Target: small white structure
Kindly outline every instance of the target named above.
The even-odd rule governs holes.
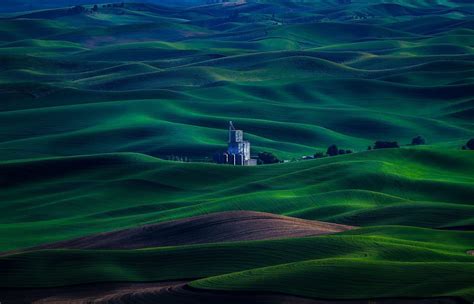
[[[250,142],[243,139],[243,131],[235,128],[232,121],[229,122],[228,147],[227,152],[219,153],[214,156],[214,160],[216,163],[225,164],[238,165],[245,166],[256,165],[256,159],[251,159],[250,150]]]

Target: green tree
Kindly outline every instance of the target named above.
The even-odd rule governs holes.
[[[411,144],[414,145],[423,145],[427,142],[426,141],[423,137],[419,136],[418,136],[414,138],[413,137]]]
[[[470,150],[474,150],[474,138],[473,138],[469,140],[466,145],[465,144],[466,149]]]
[[[258,158],[262,164],[270,164],[279,163],[280,161],[273,153],[269,152],[262,152],[258,154]]]
[[[334,145],[329,146],[326,153],[327,153],[327,155],[331,156],[335,156],[339,154],[339,150],[337,146],[333,144]]]

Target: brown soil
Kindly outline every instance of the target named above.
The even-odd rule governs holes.
[[[242,303],[257,303],[268,304],[272,303],[283,304],[360,304],[364,303],[395,304],[413,304],[417,303],[428,304],[448,304],[461,303],[453,298],[411,299],[387,299],[365,300],[321,300],[304,298],[280,294],[258,293],[239,293],[217,292],[197,290],[187,286],[185,281],[176,281],[174,282],[146,283],[112,283],[92,284],[59,288],[0,290],[3,303],[10,303],[21,304],[25,303],[44,304],[48,303],[61,304],[89,304],[93,303],[98,304],[153,303],[166,304],[177,303],[188,304],[211,303],[227,303],[231,304]]]
[[[53,249],[58,248],[81,249],[128,249],[208,243],[251,240],[262,240],[280,238],[301,237],[335,233],[356,228],[355,227],[324,222],[305,220],[266,213],[247,211],[234,211],[230,212],[223,212],[138,227],[110,232],[97,234],[70,240],[38,246],[32,249]]]

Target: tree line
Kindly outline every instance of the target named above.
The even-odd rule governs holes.
[[[85,7],[81,5],[78,5],[68,9],[67,14],[70,15],[74,15],[86,13],[91,12],[98,12],[100,7],[96,4],[94,4],[92,8],[89,10]],[[120,3],[104,4],[103,3],[102,8],[121,8],[125,7],[125,4],[126,3],[122,2]]]
[[[305,157],[304,159],[312,158],[315,159],[340,155],[349,154],[353,153],[353,151],[349,149],[340,149],[337,145],[333,144],[327,148],[326,152],[317,152],[311,157]],[[258,164],[271,164],[278,163],[282,162],[276,155],[270,152],[262,152],[258,154]],[[372,146],[368,146],[367,150],[387,149],[394,148],[400,148],[400,144],[396,141],[376,141]],[[420,136],[415,136],[411,141],[411,143],[405,146],[412,146],[425,145],[426,141],[424,137]],[[464,145],[462,147],[463,150],[474,150],[474,138],[472,138]]]

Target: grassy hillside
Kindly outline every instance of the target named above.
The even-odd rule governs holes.
[[[0,16],[0,276],[0,294],[6,294],[6,302],[89,302],[99,298],[121,303],[223,303],[282,302],[313,303],[315,299],[371,301],[418,301],[450,303],[474,301],[474,233],[474,153],[460,149],[474,134],[474,6],[467,1],[351,1],[242,1],[224,4],[173,6],[131,2],[72,8],[57,4],[47,10],[35,10],[16,0],[8,0],[9,12],[23,6],[24,11]],[[289,163],[251,167],[236,167],[211,164],[212,154],[227,147],[227,122],[232,119],[252,145],[252,155],[268,150]],[[299,162],[303,156],[326,150],[332,143],[357,153]],[[376,140],[398,141],[402,148],[366,151]],[[408,145],[417,134],[426,138],[426,146]],[[318,237],[322,228],[342,232]],[[165,160],[178,157],[188,157],[189,163]],[[234,214],[252,214],[252,221]],[[127,282],[125,286],[106,285],[115,282]]]
[[[474,257],[467,256],[465,251],[472,246],[473,232],[447,232],[425,229],[393,227],[375,227],[331,236],[263,241],[240,242],[120,251],[76,250],[45,250],[0,257],[1,273],[8,279],[2,283],[2,287],[58,286],[90,282],[170,280],[184,278],[211,277],[192,282],[191,287],[227,290],[248,290],[275,291],[320,298],[354,299],[363,298],[456,296],[469,300],[473,299],[472,280]],[[314,284],[312,278],[324,277],[320,284]]]
[[[233,120],[246,131],[257,152],[268,149],[284,159],[300,158],[334,143],[355,150],[363,150],[376,139],[397,140],[405,144],[420,133],[432,144],[466,140],[474,135],[472,123],[473,39],[472,6],[439,1],[438,6],[418,1],[407,3],[381,3],[338,5],[334,1],[296,3],[261,2],[241,5],[220,5],[193,7],[187,9],[156,6],[149,4],[128,3],[122,7],[101,7],[95,12],[71,13],[68,8],[20,14],[11,19],[0,19],[0,58],[5,67],[0,73],[1,127],[8,130],[0,140],[0,160],[115,152],[136,152],[166,158],[173,155],[201,158],[209,157],[225,145],[225,120]],[[11,124],[24,119],[31,122],[42,121],[33,128],[28,124]]]
[[[19,248],[86,235],[97,232],[227,210],[254,210],[294,216],[302,218],[360,226],[385,225],[404,225],[438,228],[473,226],[474,210],[470,199],[474,193],[472,173],[474,162],[471,151],[441,152],[430,149],[401,149],[367,152],[317,160],[260,167],[238,168],[208,164],[191,164],[163,161],[137,154],[113,154],[7,162],[1,164],[1,185],[4,190],[0,195],[2,201],[0,235],[3,250]]]

